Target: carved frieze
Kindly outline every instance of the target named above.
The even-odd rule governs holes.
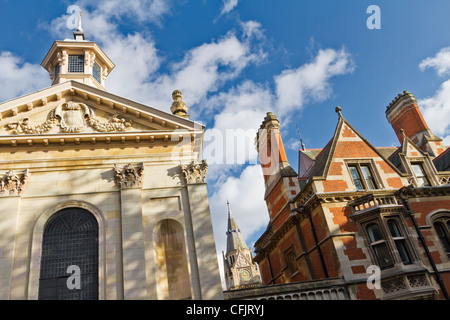
[[[133,165],[131,164],[127,164],[122,166],[115,164],[114,168],[115,176],[115,181],[117,185],[120,189],[124,189],[128,188],[139,187],[142,185],[142,182],[144,167],[143,163]]]
[[[200,163],[194,163],[183,165],[181,165],[181,169],[183,173],[187,183],[204,183],[207,171],[208,165],[206,160],[204,160]]]
[[[132,120],[127,120],[117,115],[113,115],[112,119],[106,122],[103,122],[97,118],[92,110],[86,104],[70,101],[62,104],[50,111],[48,118],[44,123],[33,126],[30,125],[30,119],[26,118],[16,121],[9,122],[6,126],[8,129],[13,130],[12,134],[41,134],[49,132],[57,125],[60,127],[60,132],[65,133],[76,133],[85,132],[88,124],[89,125],[98,132],[111,132],[124,131],[132,125]]]
[[[27,170],[20,174],[10,169],[0,180],[0,195],[20,195],[30,175],[28,168]]]

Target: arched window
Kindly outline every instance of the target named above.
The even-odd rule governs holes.
[[[98,224],[96,219],[89,211],[79,208],[67,208],[58,212],[51,217],[44,227],[43,236],[38,298],[42,300],[93,300],[98,299]],[[79,289],[72,284],[77,284],[76,276],[79,276]]]
[[[157,274],[157,290],[159,299],[187,299],[191,298],[191,288],[188,268],[184,235],[184,231],[182,225],[178,222],[172,219],[166,219],[159,222],[154,233]]]
[[[374,223],[367,226],[366,230],[369,237],[370,242],[370,246],[371,246],[376,257],[380,268],[385,269],[393,266],[394,264],[381,230],[378,224]]]
[[[450,254],[450,218],[447,218],[447,222],[446,220],[441,218],[441,219],[436,220],[433,224],[434,227],[441,243],[445,251],[449,256]]]

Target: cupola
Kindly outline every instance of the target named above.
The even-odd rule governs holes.
[[[53,85],[73,80],[105,90],[105,81],[107,76],[115,66],[114,64],[99,46],[94,42],[86,40],[84,32],[81,26],[81,10],[80,12],[78,27],[73,33],[74,38],[60,41],[55,41],[41,64],[41,66],[49,72]]]

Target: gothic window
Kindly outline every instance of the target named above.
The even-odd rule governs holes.
[[[450,255],[450,217],[448,216],[444,216],[435,220],[433,223],[434,228],[444,250],[447,254],[448,255]]]
[[[401,233],[396,221],[392,219],[391,219],[387,221],[388,227],[390,231],[390,234],[394,242],[397,249],[397,251],[403,264],[410,264],[411,262],[411,258],[407,248],[406,242],[406,238]]]
[[[94,79],[98,80],[97,81],[97,82],[101,83],[101,68],[100,66],[96,61],[93,66],[93,75]]]
[[[296,258],[295,251],[293,246],[292,246],[284,253],[285,257],[286,265],[291,275],[292,275],[297,271],[296,262]]]
[[[381,269],[384,269],[392,267],[394,263],[387,245],[386,241],[380,228],[377,223],[373,223],[368,225],[366,229],[370,242],[370,246],[374,253],[378,263]]]
[[[371,249],[376,262],[381,269],[387,269],[401,264],[406,265],[415,263],[415,256],[409,239],[403,225],[401,216],[393,215],[391,216],[382,216],[368,221],[363,225],[365,230],[369,245]]]
[[[357,190],[368,190],[377,189],[377,187],[370,166],[367,164],[352,164],[348,166],[350,175]]]
[[[173,300],[182,299],[187,299],[191,298],[191,288],[187,260],[184,236],[184,231],[182,225],[178,222],[172,219],[166,219],[159,222],[154,233],[155,239],[156,261],[158,284],[159,299],[169,299]]]
[[[84,73],[84,55],[69,55],[68,66],[68,72],[73,73]]]
[[[79,208],[67,208],[58,212],[51,217],[44,227],[43,236],[39,284],[39,294],[38,298],[41,300],[93,300],[98,299],[98,224],[96,219],[89,211]],[[79,288],[75,288],[71,285],[74,281],[72,276],[79,276]],[[70,271],[70,266],[75,266],[79,273],[77,275]]]
[[[418,186],[430,186],[430,183],[428,178],[421,163],[411,163],[411,166],[413,170],[414,175],[416,178]]]

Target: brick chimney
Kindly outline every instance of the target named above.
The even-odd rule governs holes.
[[[396,98],[386,107],[386,117],[393,128],[400,142],[403,143],[403,137],[401,131],[403,129],[406,136],[414,142],[418,147],[427,152],[432,156],[437,156],[445,150],[441,139],[434,135],[428,126],[421,113],[416,100],[414,96],[406,90],[402,94],[398,94]]]
[[[279,122],[275,115],[270,112],[268,112],[261,125],[256,138],[256,145],[263,174],[265,183],[265,200],[267,204],[269,213],[271,220],[278,216],[283,209],[283,215],[279,217],[281,221],[290,215],[289,207],[285,207],[288,203],[292,202],[294,197],[300,190],[297,178],[297,174],[288,162],[281,135]]]

